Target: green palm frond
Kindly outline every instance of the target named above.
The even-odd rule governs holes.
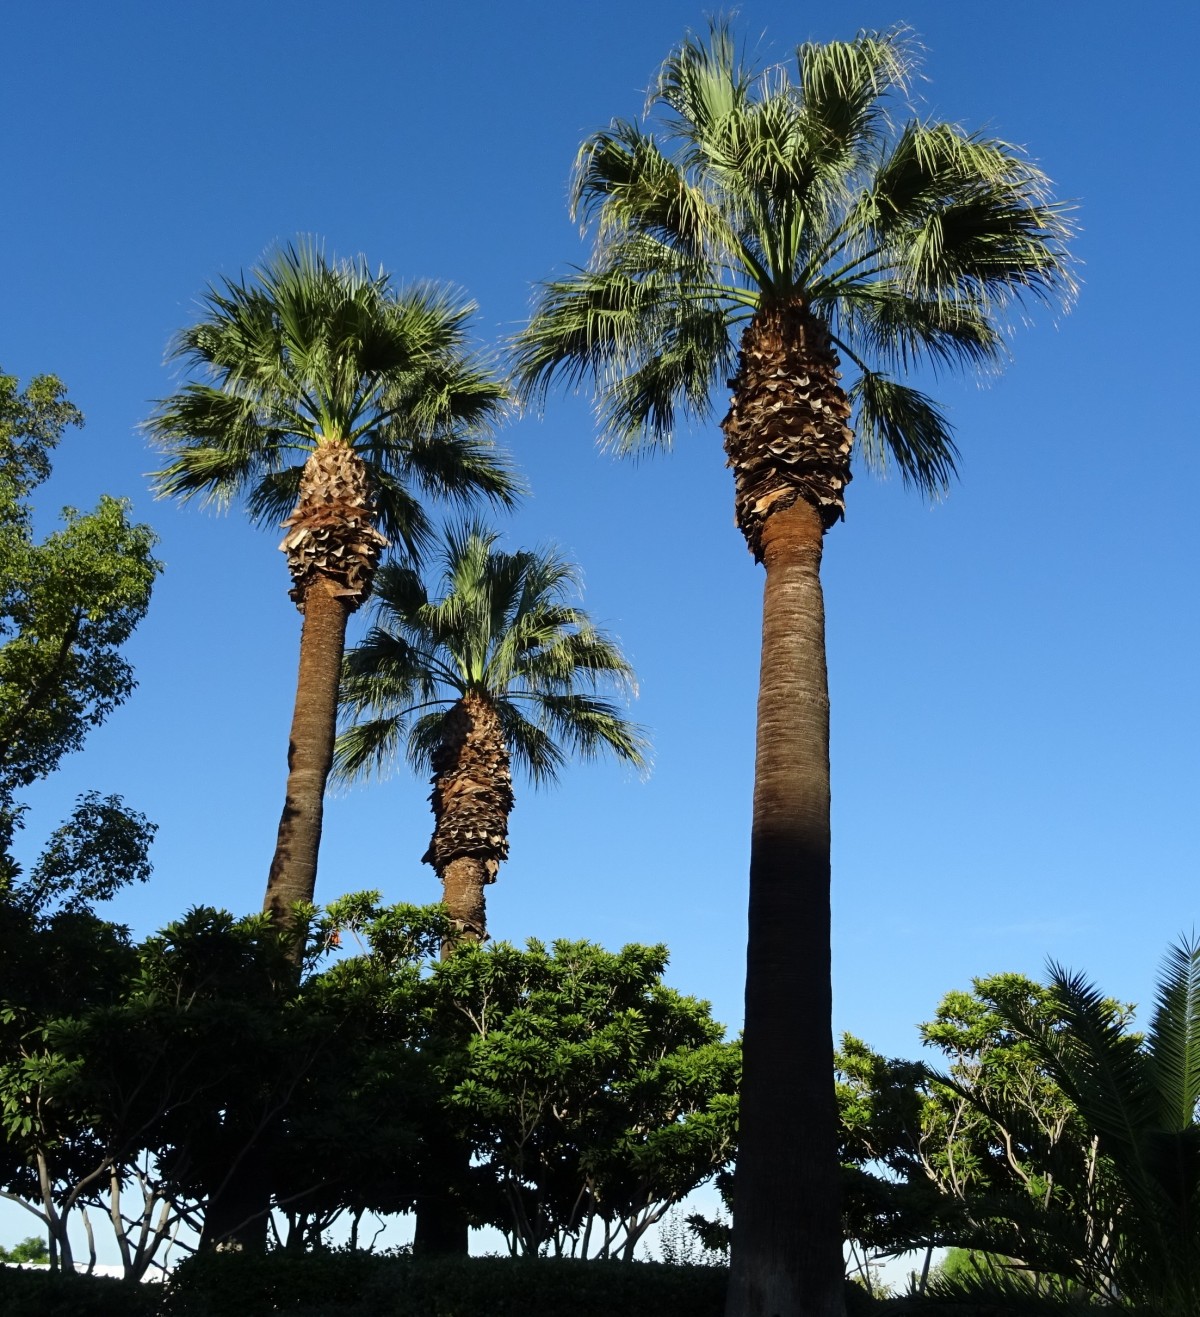
[[[1183,1131],[1195,1128],[1200,1097],[1200,940],[1184,940],[1170,949],[1157,988],[1156,1007],[1147,1038],[1154,1086],[1160,1105],[1160,1120],[1164,1130]]]
[[[899,383],[880,373],[864,370],[848,393],[855,410],[855,422],[863,456],[870,467],[885,473],[894,461],[904,481],[933,495],[947,488],[955,473],[958,452],[949,423],[931,399],[920,391]]]
[[[345,658],[341,700],[346,730],[339,739],[337,773],[344,779],[377,773],[387,757],[373,748],[385,744],[389,757],[402,739],[413,766],[428,767],[449,709],[469,691],[482,696],[497,710],[513,757],[535,783],[552,781],[571,751],[587,758],[605,750],[640,768],[645,762],[646,738],[616,705],[595,695],[599,684],[627,694],[634,691],[633,673],[614,641],[592,625],[586,614],[570,601],[579,584],[577,569],[551,550],[505,552],[495,530],[470,522],[446,529],[440,549],[441,593],[432,598],[414,567],[394,564],[383,568],[376,580],[376,626]]]

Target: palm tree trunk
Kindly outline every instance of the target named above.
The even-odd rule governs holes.
[[[844,1310],[840,1194],[831,1023],[829,709],[820,569],[823,528],[818,510],[802,499],[766,521],[761,535],[766,573],[750,872],[749,927],[739,1145],[734,1188],[734,1227],[727,1317],[769,1314],[840,1317]]]
[[[293,903],[314,900],[325,787],[333,759],[340,674],[348,616],[369,596],[373,576],[386,540],[374,526],[371,481],[365,464],[349,445],[331,437],[317,445],[302,472],[297,508],[284,524],[288,531],[282,544],[294,583],[291,595],[303,615],[298,683],[289,745],[287,790],[263,907],[283,927],[290,921]],[[298,963],[303,948],[298,943],[292,953]]]
[[[729,415],[722,422],[729,461],[735,472],[735,515],[751,550],[766,568],[751,850],[743,1064],[727,1317],[843,1317],[844,1297],[836,1102],[833,1070],[831,962],[829,708],[821,569],[824,531],[843,515],[852,433],[845,424],[850,408],[838,382],[837,363],[826,328],[800,305],[759,309],[744,334]]]
[[[349,609],[346,599],[333,593],[326,582],[317,578],[305,591],[298,681],[289,744],[286,795],[263,907],[283,927],[290,921],[293,903],[314,898],[325,789],[333,758],[339,681]]]
[[[455,932],[442,943],[441,959],[449,959],[461,943],[487,940],[485,886],[495,881],[500,865],[508,853],[508,818],[514,802],[508,748],[494,706],[478,691],[468,691],[447,714],[442,740],[433,756],[434,775],[431,802],[435,818],[434,832],[423,860],[433,866],[443,884],[443,899]],[[428,1135],[426,1163],[435,1168],[417,1202],[414,1253],[421,1256],[468,1256],[468,1218],[458,1189],[469,1179],[470,1146],[447,1127]]]
[[[481,692],[469,690],[447,714],[442,740],[433,757],[434,776],[431,803],[436,821],[432,838],[423,860],[433,866],[443,884],[443,898],[455,929],[455,936],[443,944],[442,955],[446,958],[459,940],[486,941],[485,886],[495,881],[500,865],[508,855],[508,818],[514,803],[509,753],[495,707]]]

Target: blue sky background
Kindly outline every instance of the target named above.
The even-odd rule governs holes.
[[[1047,956],[1090,971],[1113,994],[1146,1002],[1166,944],[1195,925],[1200,773],[1196,598],[1200,465],[1192,403],[1196,305],[1193,53],[1200,27],[1193,6],[1100,4],[756,3],[743,5],[738,27],[767,60],[786,58],[794,42],[909,22],[927,47],[921,110],[1023,143],[1079,209],[1082,295],[1069,317],[1041,314],[1015,335],[1013,365],[998,382],[923,381],[950,410],[964,456],[961,484],[937,507],[861,472],[826,552],[834,773],[835,1022],[891,1054],[917,1054],[916,1028],[946,991],[997,970],[1040,974]],[[692,3],[325,3],[89,4],[56,2],[8,7],[0,98],[8,186],[0,217],[0,365],[11,374],[58,373],[89,418],[67,439],[40,505],[47,530],[58,507],[122,493],[158,532],[166,572],[130,652],[141,683],[134,697],[31,800],[23,853],[32,856],[81,790],[118,791],[160,825],[153,881],[116,902],[116,916],[147,933],[196,902],[258,909],[279,817],[300,626],[275,532],[151,499],[144,474],[156,464],[137,427],[176,379],[162,361],[169,335],[194,319],[205,283],[253,264],[271,244],[314,233],[338,256],[362,252],[398,278],[448,280],[477,299],[480,342],[495,342],[523,321],[534,281],[586,256],[564,208],[569,167],[582,136],[616,116],[635,116],[658,62],[705,11]],[[635,714],[654,734],[655,768],[646,781],[610,765],[573,767],[555,792],[519,787],[510,859],[488,897],[493,936],[668,942],[673,985],[708,998],[731,1029],[739,1024],[761,579],[732,523],[732,491],[715,422],[681,434],[671,456],[624,464],[596,452],[587,402],[561,398],[503,434],[533,493],[507,525],[510,545],[554,541],[584,569],[587,608],[621,638],[642,682]],[[391,782],[335,797],[328,809],[317,897],[376,886],[393,900],[436,900],[435,875],[418,861],[429,839],[428,786],[402,769]]]

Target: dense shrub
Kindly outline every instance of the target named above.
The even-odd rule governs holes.
[[[3,1266],[0,1270],[0,1312],[5,1317],[151,1317],[159,1312],[163,1294],[162,1286],[125,1281],[108,1277],[51,1273],[46,1268],[28,1269]]]
[[[724,1269],[572,1260],[480,1258],[461,1260],[422,1260],[347,1253],[292,1255],[280,1252],[261,1257],[225,1254],[194,1257],[183,1264],[170,1288],[166,1309],[170,1317],[257,1317],[278,1313],[307,1317],[328,1313],[340,1317],[593,1317],[722,1317],[727,1273]]]

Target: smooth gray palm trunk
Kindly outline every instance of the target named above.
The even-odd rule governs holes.
[[[831,1026],[829,708],[820,568],[823,528],[817,509],[802,499],[769,517],[763,529],[763,559],[766,570],[751,852],[744,1053],[739,1144],[734,1191],[734,1227],[727,1317],[843,1317],[844,1303],[836,1107]]]

